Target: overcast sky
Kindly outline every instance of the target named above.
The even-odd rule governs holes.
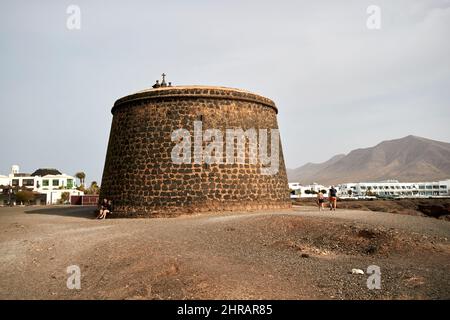
[[[278,117],[287,167],[293,168],[308,162],[322,162],[336,154],[348,152],[355,148],[372,146],[382,141],[412,134],[442,141],[450,141],[450,1],[387,0],[381,1],[158,1],[2,1],[0,13],[0,119],[2,136],[0,164],[0,174],[8,174],[12,164],[19,164],[25,173],[40,167],[55,167],[69,175],[81,170],[86,172],[88,182],[101,179],[112,117],[110,111],[115,99],[148,87],[165,71],[174,85],[218,85],[247,89],[271,98],[279,108]],[[76,4],[81,10],[81,30],[69,30],[66,26],[67,6]],[[369,16],[365,11],[370,4],[381,8],[381,30],[369,30],[365,24]]]

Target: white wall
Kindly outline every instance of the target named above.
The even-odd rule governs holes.
[[[50,190],[42,192],[46,194],[47,196],[47,204],[49,205],[54,204],[58,204],[59,201],[62,197],[62,193],[67,192],[70,194],[69,199],[70,202],[70,195],[71,196],[85,195],[82,191],[70,189],[63,189],[61,190]]]
[[[5,186],[9,185],[9,177],[0,175],[0,185],[4,185]]]

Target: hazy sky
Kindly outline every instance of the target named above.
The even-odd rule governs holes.
[[[2,136],[0,164],[0,174],[8,174],[11,164],[19,164],[23,172],[30,172],[39,167],[55,167],[70,175],[80,170],[86,171],[88,182],[101,179],[112,117],[110,111],[115,99],[148,87],[165,71],[174,85],[202,84],[227,86],[250,90],[268,97],[275,101],[279,109],[279,122],[287,167],[293,168],[308,162],[321,162],[338,153],[346,153],[355,148],[372,146],[383,140],[399,138],[410,134],[450,142],[450,1],[374,1],[128,1],[12,1],[2,1],[0,13],[0,118]],[[66,27],[67,7],[73,3],[81,8],[81,30],[70,30]],[[365,11],[370,4],[381,8],[381,30],[369,30],[365,24],[369,16]]]

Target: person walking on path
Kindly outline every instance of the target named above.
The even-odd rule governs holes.
[[[323,194],[321,190],[319,190],[319,192],[317,194],[317,203],[319,207],[319,211],[322,211],[323,209],[323,205],[325,201],[325,199]]]
[[[330,210],[336,210],[337,198],[337,190],[333,187],[335,186],[331,186],[331,188],[329,190],[329,194]]]

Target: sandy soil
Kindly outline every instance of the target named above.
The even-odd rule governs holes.
[[[172,218],[144,219],[109,219],[101,221],[92,218],[93,207],[5,207],[0,209],[0,299],[9,299],[408,299],[450,299],[450,221],[378,212],[347,210],[319,212],[312,208],[304,207],[278,212],[228,213],[195,215]],[[381,267],[381,290],[369,290],[366,284],[368,276],[351,274],[352,267],[366,271],[369,264]],[[81,290],[69,290],[66,285],[68,275],[65,270],[69,265],[78,265],[81,270]]]

